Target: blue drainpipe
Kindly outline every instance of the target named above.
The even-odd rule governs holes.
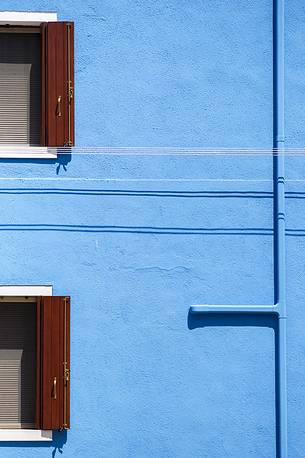
[[[286,364],[286,274],[285,251],[285,184],[284,161],[285,132],[284,119],[284,9],[284,4],[285,0],[274,0],[273,27],[274,40],[273,41],[273,55],[274,63],[273,67],[274,77],[274,111],[273,144],[275,151],[273,160],[274,168],[274,251],[275,255],[274,264],[274,281],[275,301],[278,305],[279,310],[278,319],[278,399],[278,441],[280,456],[282,458],[287,458],[288,453],[287,446],[287,387]]]
[[[274,150],[273,161],[274,201],[274,305],[212,305],[208,304],[194,305],[190,307],[190,312],[196,314],[218,313],[243,314],[274,314],[278,319],[277,384],[277,455],[281,458],[287,458],[288,454],[287,445],[287,387],[286,364],[286,277],[285,248],[285,190],[284,167],[284,92],[284,0],[273,0],[273,108],[273,146]]]

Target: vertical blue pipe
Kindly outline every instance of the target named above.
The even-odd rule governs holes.
[[[287,387],[286,364],[286,274],[285,251],[285,201],[284,156],[285,137],[284,114],[284,0],[274,0],[274,13],[273,22],[274,30],[273,34],[274,38],[273,42],[274,59],[274,123],[273,144],[275,152],[273,160],[274,168],[274,247],[275,261],[274,265],[275,301],[279,306],[278,347],[278,440],[280,458],[287,458],[288,454],[287,447]]]

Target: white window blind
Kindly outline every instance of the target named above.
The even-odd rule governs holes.
[[[39,145],[40,141],[40,76],[41,72],[40,67],[40,35],[37,33],[6,33],[0,30],[0,144],[17,145]]]
[[[0,303],[0,428],[33,428],[35,423],[36,389],[36,303],[9,303]]]

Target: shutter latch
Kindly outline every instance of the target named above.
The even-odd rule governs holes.
[[[57,379],[58,378],[54,377],[53,382],[52,395],[52,397],[55,401],[57,398]]]
[[[57,100],[56,115],[56,116],[60,117],[62,116],[61,111],[61,101],[62,97],[60,96],[58,96]]]

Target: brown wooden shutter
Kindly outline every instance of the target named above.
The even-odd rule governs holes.
[[[74,146],[74,26],[73,22],[50,22],[41,24],[42,62],[42,111],[41,144],[47,146]]]
[[[37,375],[37,427],[43,429],[49,430],[54,429],[68,429],[70,426],[70,297],[53,296],[51,297],[41,297],[37,307],[37,342],[38,354]]]

